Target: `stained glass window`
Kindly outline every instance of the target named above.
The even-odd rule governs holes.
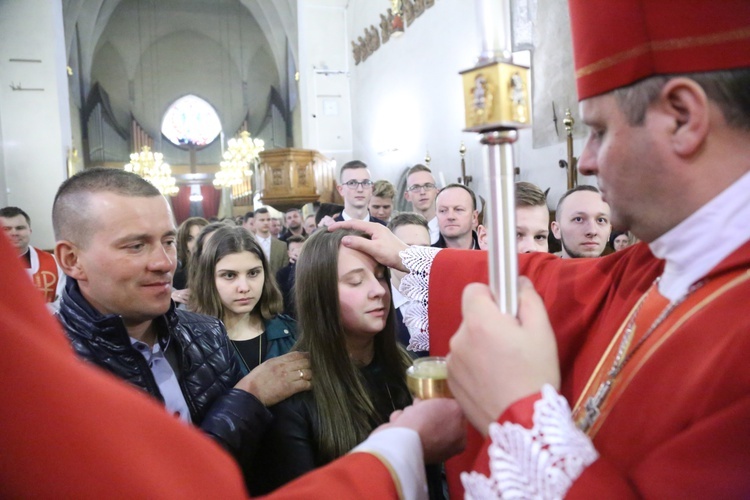
[[[178,146],[187,145],[204,146],[214,141],[221,132],[221,124],[215,109],[206,101],[194,95],[186,95],[175,101],[167,110],[162,121],[161,131],[169,141]]]

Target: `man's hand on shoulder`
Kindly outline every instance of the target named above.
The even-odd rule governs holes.
[[[284,355],[270,359],[259,365],[237,383],[235,387],[250,393],[267,406],[271,406],[299,392],[311,389],[312,372],[310,366],[309,354],[302,352],[291,352]]]

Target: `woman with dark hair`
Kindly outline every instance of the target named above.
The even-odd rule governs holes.
[[[209,224],[207,220],[201,217],[192,217],[185,220],[179,227],[177,233],[177,252],[178,266],[173,279],[173,290],[172,297],[175,302],[186,304],[189,297],[189,290],[187,286],[189,258],[192,252],[199,234],[203,228]]]
[[[272,408],[274,422],[265,437],[250,486],[252,495],[265,493],[313,469],[328,463],[350,451],[380,424],[387,422],[391,413],[410,404],[412,400],[405,383],[405,370],[412,364],[408,354],[396,342],[394,309],[391,300],[388,270],[366,255],[341,245],[343,236],[369,237],[363,233],[343,230],[332,232],[321,230],[314,233],[305,243],[297,263],[295,296],[301,337],[294,349],[309,352],[315,380],[311,391],[298,394]]]
[[[614,251],[619,251],[624,249],[631,245],[631,240],[629,231],[613,231],[610,236],[609,241],[610,245]]]
[[[193,311],[219,318],[225,325],[230,338],[249,372],[264,361],[287,353],[296,341],[296,324],[292,318],[280,314],[283,309],[282,297],[261,248],[248,231],[241,227],[224,225],[213,232],[193,261],[190,270],[189,282],[191,291],[190,306]]]

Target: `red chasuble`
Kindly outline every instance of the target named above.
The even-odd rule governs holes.
[[[643,496],[649,498],[680,497],[742,497],[750,495],[750,362],[750,317],[744,307],[750,297],[750,243],[746,243],[706,275],[704,289],[699,289],[675,309],[628,361],[602,408],[602,414],[589,432],[601,458],[584,471],[568,493],[568,497],[596,497]],[[662,271],[663,262],[654,258],[646,244],[641,244],[600,259],[562,259],[546,254],[519,255],[520,273],[531,278],[546,304],[558,342],[562,380],[561,392],[574,407],[613,340],[635,306]],[[470,282],[487,282],[487,253],[443,250],[437,256],[431,269],[429,305],[431,355],[445,355],[450,337],[460,324],[460,290]],[[452,497],[462,497],[457,475],[460,470],[469,470],[475,458],[474,469],[488,475],[488,458],[478,433],[474,434],[466,451],[449,465],[449,479]],[[530,426],[533,398],[528,398],[511,407],[499,420],[511,420]],[[602,362],[604,372],[612,366]]]
[[[35,249],[39,262],[39,268],[35,273],[31,275],[32,280],[37,289],[43,293],[46,302],[54,302],[56,298],[56,291],[59,279],[57,264],[54,257],[49,253],[39,249]]]

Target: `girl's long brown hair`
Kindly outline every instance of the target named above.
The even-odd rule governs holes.
[[[187,245],[187,240],[190,235],[191,228],[195,226],[206,227],[209,223],[207,220],[201,217],[191,217],[182,222],[178,229],[177,236],[177,258],[184,268],[188,268],[189,258],[189,253]]]
[[[382,423],[367,392],[362,374],[350,359],[346,346],[345,332],[341,322],[338,287],[338,256],[342,238],[348,235],[370,238],[365,233],[349,230],[317,231],[305,242],[296,265],[295,296],[298,316],[299,340],[295,349],[309,352],[314,378],[312,391],[317,412],[319,434],[317,438],[319,460],[330,461],[346,453],[365,439],[375,426]],[[383,365],[386,381],[405,381],[405,371],[411,363],[409,356],[396,342],[395,312],[392,300],[384,329],[375,336],[375,356]]]

